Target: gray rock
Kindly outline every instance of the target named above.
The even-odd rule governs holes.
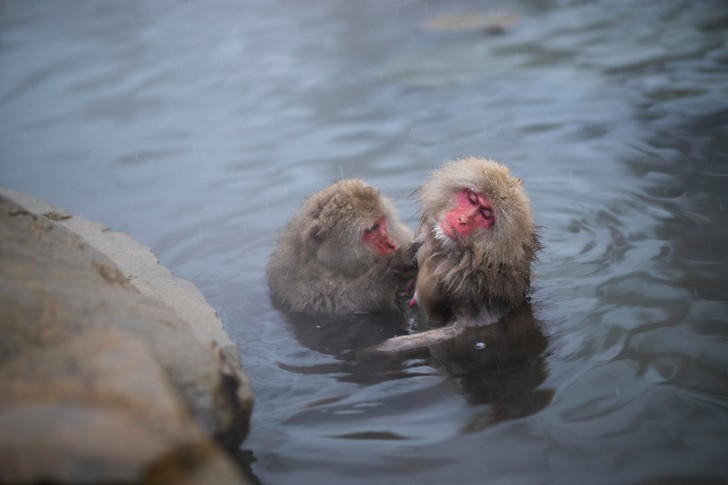
[[[465,32],[478,31],[495,34],[505,33],[522,20],[521,15],[515,12],[507,11],[500,12],[477,12],[446,14],[442,14],[428,19],[420,25],[424,30],[436,32]]]
[[[18,193],[0,190],[0,386],[4,390],[0,402],[0,481],[51,481],[55,482],[134,481],[153,476],[172,477],[179,481],[219,476],[209,483],[227,483],[240,477],[209,437],[233,449],[246,436],[254,396],[241,369],[237,349],[224,332],[219,320],[195,286],[171,276],[168,270],[158,265],[153,253],[127,237]]]

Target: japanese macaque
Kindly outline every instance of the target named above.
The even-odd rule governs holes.
[[[463,326],[493,324],[511,310],[527,302],[532,272],[531,265],[540,246],[534,226],[530,204],[520,179],[511,176],[508,168],[494,161],[470,157],[453,161],[436,171],[420,190],[422,216],[416,240],[420,245],[417,254],[419,270],[416,282],[414,302],[422,306],[429,319],[443,324],[454,323],[453,325],[430,331],[391,339],[379,346],[379,350],[399,350],[406,347],[428,345],[449,340],[462,331]]]
[[[293,312],[318,313],[343,313],[357,311],[396,311],[400,309],[399,294],[407,276],[414,271],[415,263],[412,231],[399,220],[392,203],[375,188],[358,179],[345,179],[337,182],[311,196],[279,235],[277,246],[270,259],[267,269],[269,285],[278,301]]]

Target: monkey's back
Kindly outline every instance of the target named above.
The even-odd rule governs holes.
[[[323,313],[332,311],[333,299],[325,296],[332,294],[332,275],[327,275],[321,265],[316,264],[315,256],[308,251],[301,235],[301,221],[302,215],[298,214],[284,229],[279,236],[276,247],[270,258],[266,269],[269,286],[275,298],[286,307],[295,312]]]

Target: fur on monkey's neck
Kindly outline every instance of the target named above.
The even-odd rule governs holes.
[[[424,257],[421,263],[431,268],[439,286],[440,294],[453,317],[459,315],[474,317],[484,313],[501,316],[510,310],[526,302],[531,278],[531,264],[537,247],[512,248],[508,251],[490,251],[471,244],[462,244],[451,241],[445,243],[431,232],[425,238],[421,250]]]

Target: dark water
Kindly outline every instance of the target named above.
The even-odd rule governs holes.
[[[199,285],[237,343],[258,396],[251,435],[242,447],[262,483],[714,483],[728,480],[728,3],[721,1],[396,1],[152,2],[0,2],[0,185],[24,191],[133,235],[157,252],[163,264]],[[545,246],[538,265],[532,307],[503,325],[477,331],[456,342],[402,358],[374,359],[359,350],[398,332],[396,319],[367,315],[293,322],[270,304],[263,269],[275,234],[306,196],[342,176],[362,176],[393,197],[404,218],[415,226],[417,205],[407,197],[444,160],[470,153],[506,162],[526,183]],[[520,20],[504,33],[426,31],[420,24],[443,13],[497,11],[521,14]]]

